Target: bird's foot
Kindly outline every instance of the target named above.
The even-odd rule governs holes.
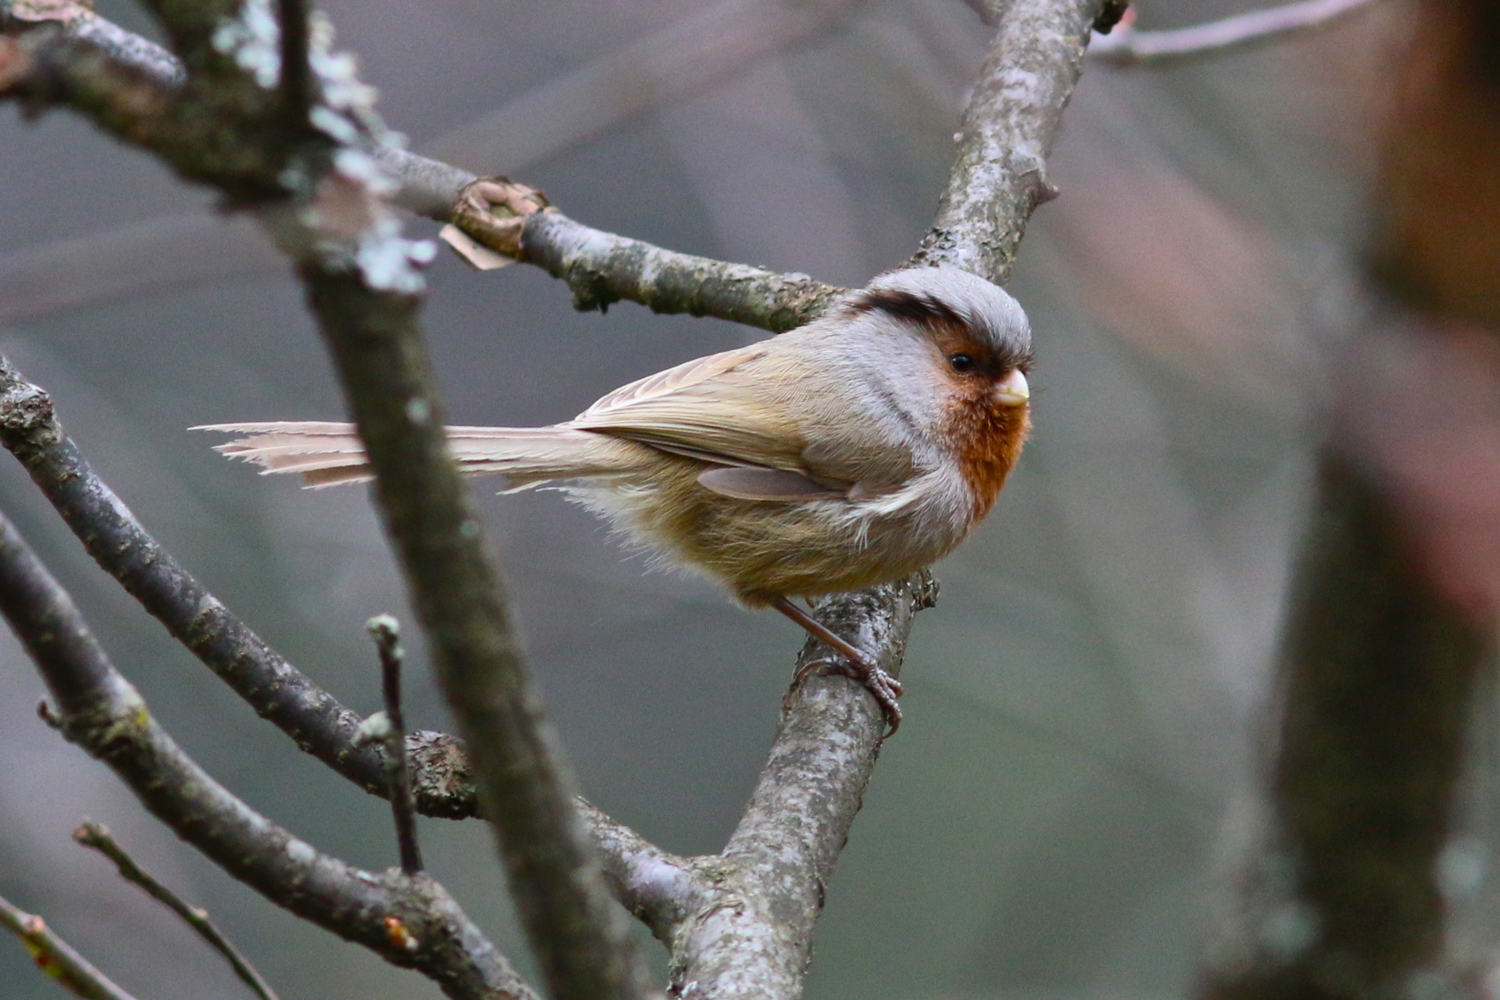
[[[898,699],[904,692],[901,683],[878,664],[861,655],[857,658],[845,657],[824,657],[807,662],[798,672],[792,686],[795,691],[814,673],[847,677],[861,684],[874,698],[882,710],[887,727],[882,740],[895,734],[903,718]]]

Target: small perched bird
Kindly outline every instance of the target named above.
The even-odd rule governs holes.
[[[984,279],[950,266],[888,272],[805,326],[746,347],[700,358],[623,386],[567,422],[536,428],[448,427],[449,448],[463,473],[504,475],[509,492],[553,481],[672,563],[690,566],[725,582],[746,606],[773,606],[848,659],[822,665],[860,680],[882,705],[892,733],[900,722],[899,684],[865,654],[823,626],[789,599],[856,590],[911,574],[949,553],[988,512],[1020,454],[1029,426],[1030,329],[1026,314],[1010,295]],[[372,478],[354,425],[326,422],[214,424],[199,429],[248,434],[216,450],[261,465],[266,472],[300,472],[312,488]]]

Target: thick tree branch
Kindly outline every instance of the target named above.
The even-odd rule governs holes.
[[[455,999],[534,1000],[534,995],[438,885],[428,879],[365,872],[322,853],[247,807],[193,762],[153,718],[140,694],[113,668],[71,600],[8,521],[0,515],[0,610],[37,666],[55,702],[65,736],[110,767],[154,815],[230,874],[277,904],[347,939],[364,945],[394,964],[423,971]],[[388,929],[392,920],[409,933],[398,942]]]
[[[1123,25],[1108,35],[1095,38],[1090,44],[1088,55],[1091,61],[1120,66],[1153,65],[1224,53],[1275,40],[1285,36],[1331,25],[1347,16],[1375,5],[1380,0],[1304,0],[1181,29],[1144,31]]]
[[[600,866],[571,802],[573,781],[561,761],[556,735],[543,717],[516,636],[498,574],[483,545],[478,512],[449,455],[413,298],[371,290],[359,276],[332,272],[304,262],[301,275],[332,352],[373,467],[381,510],[411,587],[413,605],[430,638],[438,675],[465,738],[478,779],[484,813],[497,828],[519,910],[553,995],[562,998],[634,997],[645,988],[625,926],[604,887]]]
[[[711,889],[693,894],[696,903],[673,936],[673,993],[694,1000],[747,1000],[765,998],[792,1000],[799,996],[827,886],[876,762],[886,724],[883,712],[868,692],[844,678],[812,675],[800,690],[791,691],[771,756],[742,819],[721,857],[694,861],[713,861]],[[899,674],[911,625],[917,613],[935,603],[937,588],[929,573],[862,592],[822,599],[813,606],[817,617],[837,633],[849,637],[892,674]],[[828,656],[832,651],[810,639],[798,659],[798,667]]]
[[[347,61],[324,58],[325,72],[338,75],[312,116],[321,133],[288,152],[277,126],[279,105],[265,100],[264,87],[275,82],[264,49],[276,39],[247,11],[229,45],[203,35],[200,7],[161,0],[154,6],[175,39],[190,76],[181,91],[194,113],[200,141],[155,144],[152,136],[124,136],[169,160],[183,175],[206,181],[234,197],[254,189],[279,192],[276,210],[257,215],[284,252],[295,261],[331,350],[376,474],[376,493],[421,619],[432,641],[436,670],[468,737],[486,811],[497,830],[524,926],[553,996],[560,1000],[640,997],[646,988],[629,932],[608,893],[591,846],[571,804],[571,782],[524,668],[497,573],[484,547],[476,511],[448,453],[416,313],[422,283],[413,266],[430,257],[430,246],[401,239],[399,224],[377,199],[385,186],[367,151],[386,139],[372,105],[373,92],[353,77]],[[16,93],[40,90],[33,68],[66,81],[74,66],[71,57],[32,66],[8,79]],[[222,57],[242,60],[248,72],[222,74]],[[219,155],[227,144],[245,147],[231,163]],[[265,168],[249,176],[239,171],[249,163]]]
[[[96,968],[49,928],[41,917],[24,912],[0,896],[0,927],[17,937],[40,969],[66,989],[84,1000],[135,1000]]]
[[[1015,0],[1006,12],[961,125],[958,157],[932,227],[912,261],[914,265],[950,263],[1000,284],[1006,283],[1026,223],[1035,207],[1057,195],[1046,174],[1046,162],[1061,114],[1080,75],[1084,50],[1104,1]]]

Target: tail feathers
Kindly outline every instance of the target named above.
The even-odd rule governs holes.
[[[551,480],[619,476],[639,468],[651,450],[646,446],[564,426],[534,428],[446,427],[450,450],[465,475],[501,474],[508,478],[508,492]],[[369,480],[374,477],[353,424],[330,422],[268,422],[204,425],[190,429],[248,435],[215,447],[221,454],[261,465],[264,473],[301,472],[306,487],[315,488]]]

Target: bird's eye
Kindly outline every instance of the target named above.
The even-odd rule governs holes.
[[[956,353],[948,357],[949,364],[953,371],[959,374],[967,374],[973,372],[976,367],[976,363],[972,356],[964,353]]]

